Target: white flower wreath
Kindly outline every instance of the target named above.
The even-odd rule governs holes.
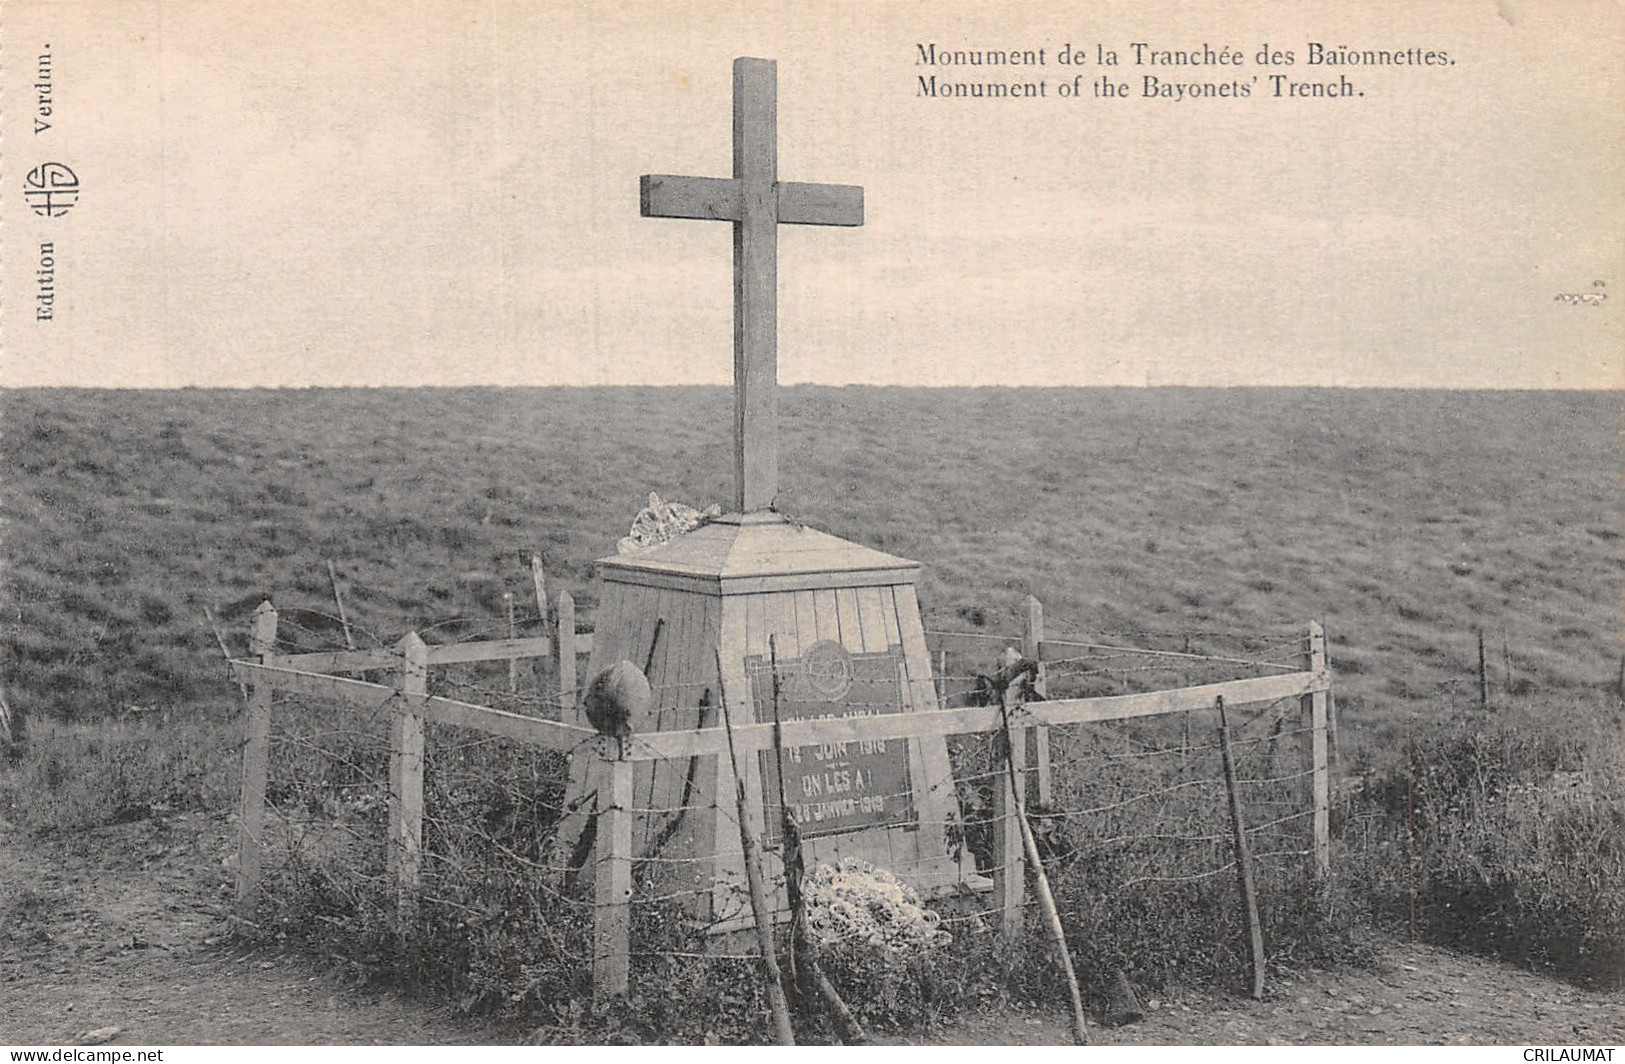
[[[820,864],[805,878],[804,893],[808,929],[815,942],[825,946],[858,941],[907,953],[952,942],[951,935],[940,928],[940,914],[925,908],[916,892],[890,872],[856,858],[842,858],[837,865]]]
[[[618,554],[635,554],[671,540],[708,522],[721,514],[720,507],[713,505],[702,512],[680,503],[662,501],[656,492],[650,492],[648,506],[639,512],[632,523],[630,534],[617,543]]]

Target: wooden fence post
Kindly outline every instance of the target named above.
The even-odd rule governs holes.
[[[237,901],[238,915],[246,919],[253,912],[253,894],[260,882],[264,841],[263,834],[273,688],[269,683],[257,680],[252,687],[246,715],[240,790]],[[256,609],[252,624],[250,649],[263,665],[273,663],[279,617],[270,602],[266,600]]]
[[[1027,595],[1025,602],[1025,617],[1022,646],[1023,656],[1040,663],[1032,681],[1033,690],[1042,697],[1047,695],[1046,670],[1040,659],[1040,645],[1044,637],[1043,607],[1040,601],[1033,595]],[[1052,808],[1052,779],[1050,755],[1050,731],[1048,726],[1040,725],[1033,728],[1037,802],[1045,811]]]
[[[418,633],[410,632],[398,642],[397,649],[401,656],[399,686],[405,702],[395,720],[391,746],[391,822],[388,857],[397,877],[398,926],[404,932],[415,922],[420,881],[423,807],[424,735],[421,708],[427,695],[428,649]]]
[[[1510,651],[1509,638],[1504,624],[1502,631],[1503,643],[1503,699],[1508,705],[1514,692],[1514,671]]]
[[[1008,787],[998,778],[1002,773],[996,770],[993,776],[993,804],[994,858],[997,863],[994,873],[994,898],[1001,910],[1000,933],[1007,945],[1013,945],[1020,940],[1024,927],[1025,849],[1020,818],[1022,814],[1013,794],[1025,794],[1026,782],[1025,728],[1005,728],[1003,735],[994,736],[996,756],[1002,754],[1007,743],[1009,758],[1001,767],[1009,774]],[[1006,713],[1017,705],[1016,683],[1012,682],[1003,690]]]
[[[1309,729],[1310,793],[1313,809],[1313,869],[1317,879],[1324,879],[1330,874],[1329,843],[1329,810],[1330,798],[1328,752],[1328,694],[1325,690],[1302,696],[1300,701],[1302,726]],[[1327,663],[1324,629],[1318,621],[1311,621],[1309,625],[1305,669],[1318,675],[1326,673]]]
[[[504,592],[503,596],[507,623],[507,639],[516,640],[518,635],[515,610],[514,597],[511,592]],[[508,679],[508,690],[510,695],[516,694],[518,687],[518,671],[519,667],[517,658],[509,658],[507,665]]]
[[[576,701],[576,634],[573,596],[565,589],[559,593],[556,600],[557,618],[555,629],[554,651],[557,665],[558,693],[566,719],[571,719],[570,712]]]
[[[545,585],[545,573],[540,553],[531,552],[527,558],[536,602],[539,634],[555,643],[557,634],[553,631],[552,620],[548,606]],[[554,654],[531,661],[531,668],[534,673],[538,691],[544,699],[549,686],[546,672],[550,668]]]
[[[595,843],[593,957],[593,993],[596,1000],[627,995],[629,985],[630,903],[632,892],[632,847],[633,761],[623,757],[620,742],[606,738],[594,741],[602,743],[600,782]]]
[[[1343,782],[1341,751],[1336,691],[1329,689],[1326,693],[1326,727],[1329,801],[1336,796]],[[1328,638],[1322,626],[1321,641],[1323,649],[1322,663],[1329,663]],[[1277,745],[1272,743],[1272,753]]]
[[[545,631],[549,617],[547,605],[545,586],[545,574],[542,559],[539,553],[531,553],[529,557],[529,564],[540,621]]]

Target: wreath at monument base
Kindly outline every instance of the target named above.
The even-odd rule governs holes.
[[[952,942],[952,936],[939,927],[940,914],[925,908],[914,889],[886,870],[856,858],[842,858],[836,865],[820,864],[807,877],[803,886],[808,932],[820,947],[859,943],[901,953],[910,953]]]

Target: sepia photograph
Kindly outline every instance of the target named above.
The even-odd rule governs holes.
[[[1496,1060],[1607,1061],[1625,1040],[1625,109],[1625,9],[1615,0],[1360,2],[689,0],[9,0],[0,11],[0,288],[0,1043],[15,1061],[203,1061],[186,1047],[388,1047],[425,1056],[512,1046],[1064,1045],[1132,1047],[1505,1047]]]

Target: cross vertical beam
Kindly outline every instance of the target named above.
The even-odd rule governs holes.
[[[645,174],[640,181],[640,207],[642,216],[731,221],[734,226],[734,374],[735,384],[734,453],[736,506],[743,513],[770,508],[777,493],[776,386],[777,227],[780,223],[849,226],[863,225],[863,191],[861,187],[780,182],[777,177],[776,62],[741,56],[733,67],[733,178],[727,179]]]
[[[741,514],[771,506],[777,493],[777,336],[776,325],[778,200],[777,195],[776,62],[741,57],[733,65],[733,174],[740,187],[740,217],[734,227],[735,306],[734,315],[735,426],[735,467],[736,501]]]

